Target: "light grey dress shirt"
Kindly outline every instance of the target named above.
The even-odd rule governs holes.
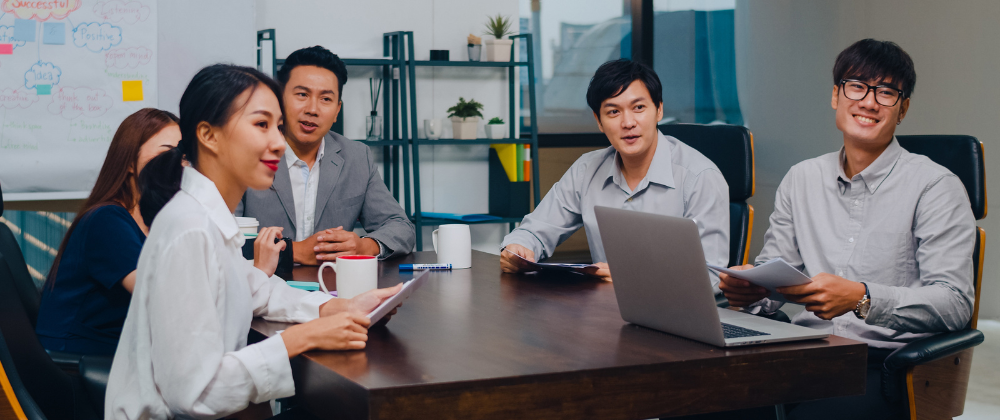
[[[868,284],[871,301],[870,313],[865,320],[858,319],[852,311],[827,322],[804,310],[793,319],[793,323],[823,330],[833,334],[862,341],[879,348],[898,348],[911,341],[938,332],[961,330],[970,321],[974,300],[972,254],[975,238],[975,222],[966,190],[958,177],[925,156],[906,152],[894,138],[887,149],[866,169],[848,180],[843,170],[844,152],[831,153],[802,162],[792,167],[779,186],[763,248],[756,260],[757,265],[779,256],[811,277],[823,272]],[[768,312],[776,311],[781,303],[767,299],[755,304]]]
[[[707,263],[726,265],[729,259],[729,196],[728,185],[718,168],[704,155],[673,137],[658,133],[658,139],[652,162],[645,177],[632,192],[620,169],[618,155],[613,147],[591,152],[580,157],[546,195],[533,212],[525,217],[519,227],[506,236],[501,246],[516,243],[533,251],[536,259],[541,260],[550,257],[555,247],[581,227],[585,227],[593,262],[607,262],[594,211],[596,205],[694,219],[697,223]],[[717,290],[718,276],[709,271],[713,285]]]

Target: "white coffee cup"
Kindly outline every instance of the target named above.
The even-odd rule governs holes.
[[[326,267],[331,267],[337,275],[337,297],[348,299],[377,288],[378,272],[378,261],[375,256],[361,255],[339,256],[335,262],[325,262],[319,267],[318,278],[319,285],[323,292],[330,294],[323,280],[323,272]]]
[[[442,119],[424,119],[424,125],[425,131],[428,139],[435,140],[441,138],[442,134],[443,134],[444,122]]]
[[[462,224],[439,225],[439,229],[433,231],[432,235],[432,239],[437,258],[437,264],[451,264],[453,269],[462,269],[471,267],[471,235],[469,226]]]

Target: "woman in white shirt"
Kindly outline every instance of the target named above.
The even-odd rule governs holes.
[[[134,293],[108,382],[105,417],[109,419],[166,418],[176,417],[219,418],[240,411],[252,402],[258,403],[295,394],[289,359],[305,351],[363,349],[370,321],[363,315],[400,290],[400,286],[372,291],[349,300],[294,289],[272,276],[282,244],[273,244],[281,228],[263,228],[255,243],[255,259],[252,264],[241,256],[244,240],[232,213],[247,188],[269,189],[286,145],[278,127],[282,120],[280,88],[269,77],[251,68],[219,64],[202,69],[186,88],[180,103],[181,141],[176,148],[150,161],[140,175],[141,196],[140,213],[151,230],[139,258]],[[247,346],[247,337],[253,316],[279,321],[301,323],[261,342]]]

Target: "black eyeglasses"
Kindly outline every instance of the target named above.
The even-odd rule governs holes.
[[[903,95],[901,91],[893,87],[882,85],[876,86],[872,86],[861,81],[850,79],[841,79],[840,84],[844,93],[846,98],[856,101],[860,101],[864,99],[870,91],[875,90],[875,99],[878,104],[889,107],[895,106]]]

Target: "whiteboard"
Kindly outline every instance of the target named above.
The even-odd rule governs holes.
[[[0,147],[0,183],[6,196],[16,196],[20,193],[45,193],[67,198],[86,195],[93,186],[114,133],[123,119],[141,108],[157,106],[157,0],[73,0],[44,1],[28,0],[0,0]]]

